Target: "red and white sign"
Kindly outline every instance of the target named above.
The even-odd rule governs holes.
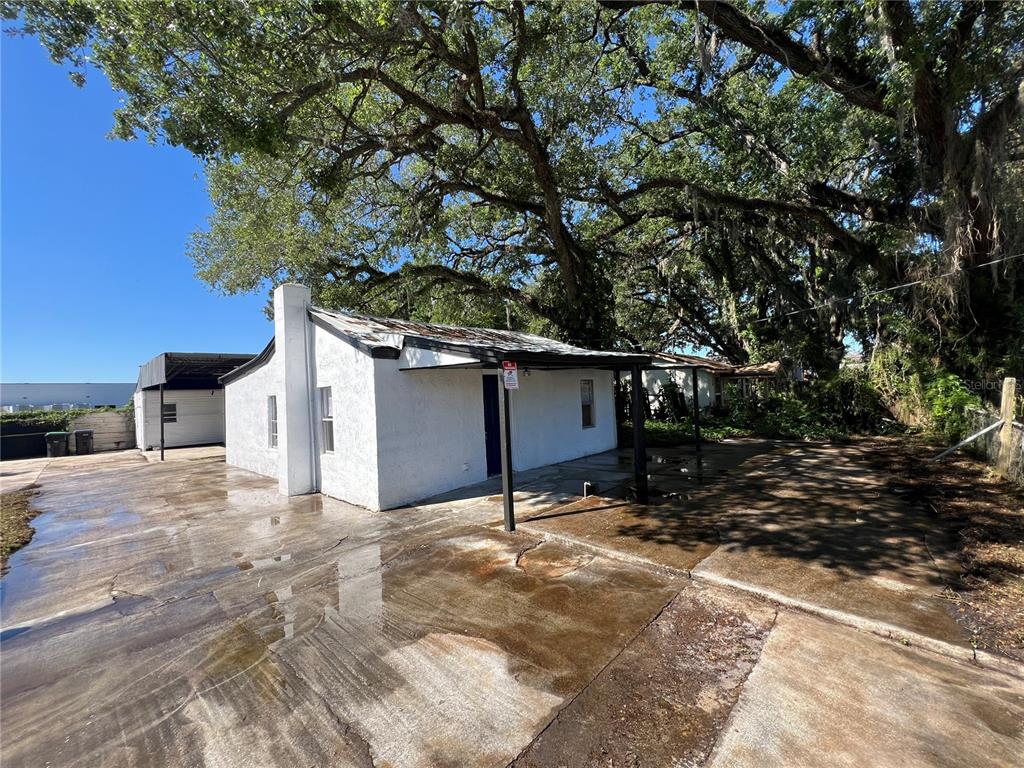
[[[503,371],[503,375],[504,387],[510,390],[519,388],[518,379],[518,371],[516,362],[512,361],[503,361],[502,365]]]

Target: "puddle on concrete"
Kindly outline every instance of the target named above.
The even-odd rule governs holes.
[[[239,675],[251,672],[259,665],[266,663],[268,668],[260,671],[259,675],[280,678],[268,656],[268,647],[270,643],[281,638],[276,636],[269,638],[262,637],[242,622],[237,622],[210,644],[206,656],[199,669],[201,678],[196,687],[200,690],[219,685]]]

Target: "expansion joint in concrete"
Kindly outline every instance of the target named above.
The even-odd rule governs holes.
[[[524,746],[516,757],[507,764],[505,768],[513,768],[544,735],[569,707],[594,684],[597,679],[618,660],[621,655],[650,627],[657,622],[667,609],[678,597],[682,590],[680,589],[673,593],[646,623],[641,626],[596,673],[590,680],[573,695],[565,700],[543,728],[529,743]]]

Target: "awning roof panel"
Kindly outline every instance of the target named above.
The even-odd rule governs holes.
[[[254,354],[212,353],[193,353],[165,352],[142,364],[140,368],[137,390],[151,389],[163,384],[166,388],[177,389],[215,389],[221,386],[218,380],[221,376],[253,359]]]

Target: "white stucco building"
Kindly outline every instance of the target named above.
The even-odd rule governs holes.
[[[309,290],[299,285],[285,284],[274,291],[275,336],[261,354],[224,377],[227,463],[278,479],[280,492],[290,495],[318,492],[375,510],[394,508],[501,474],[511,483],[511,473],[616,448],[617,438],[612,371],[648,363],[648,356],[587,350],[519,332],[464,328],[360,316],[311,307]],[[506,360],[518,364],[519,388],[511,392],[502,386],[501,367]],[[505,403],[511,432],[505,440]]]

